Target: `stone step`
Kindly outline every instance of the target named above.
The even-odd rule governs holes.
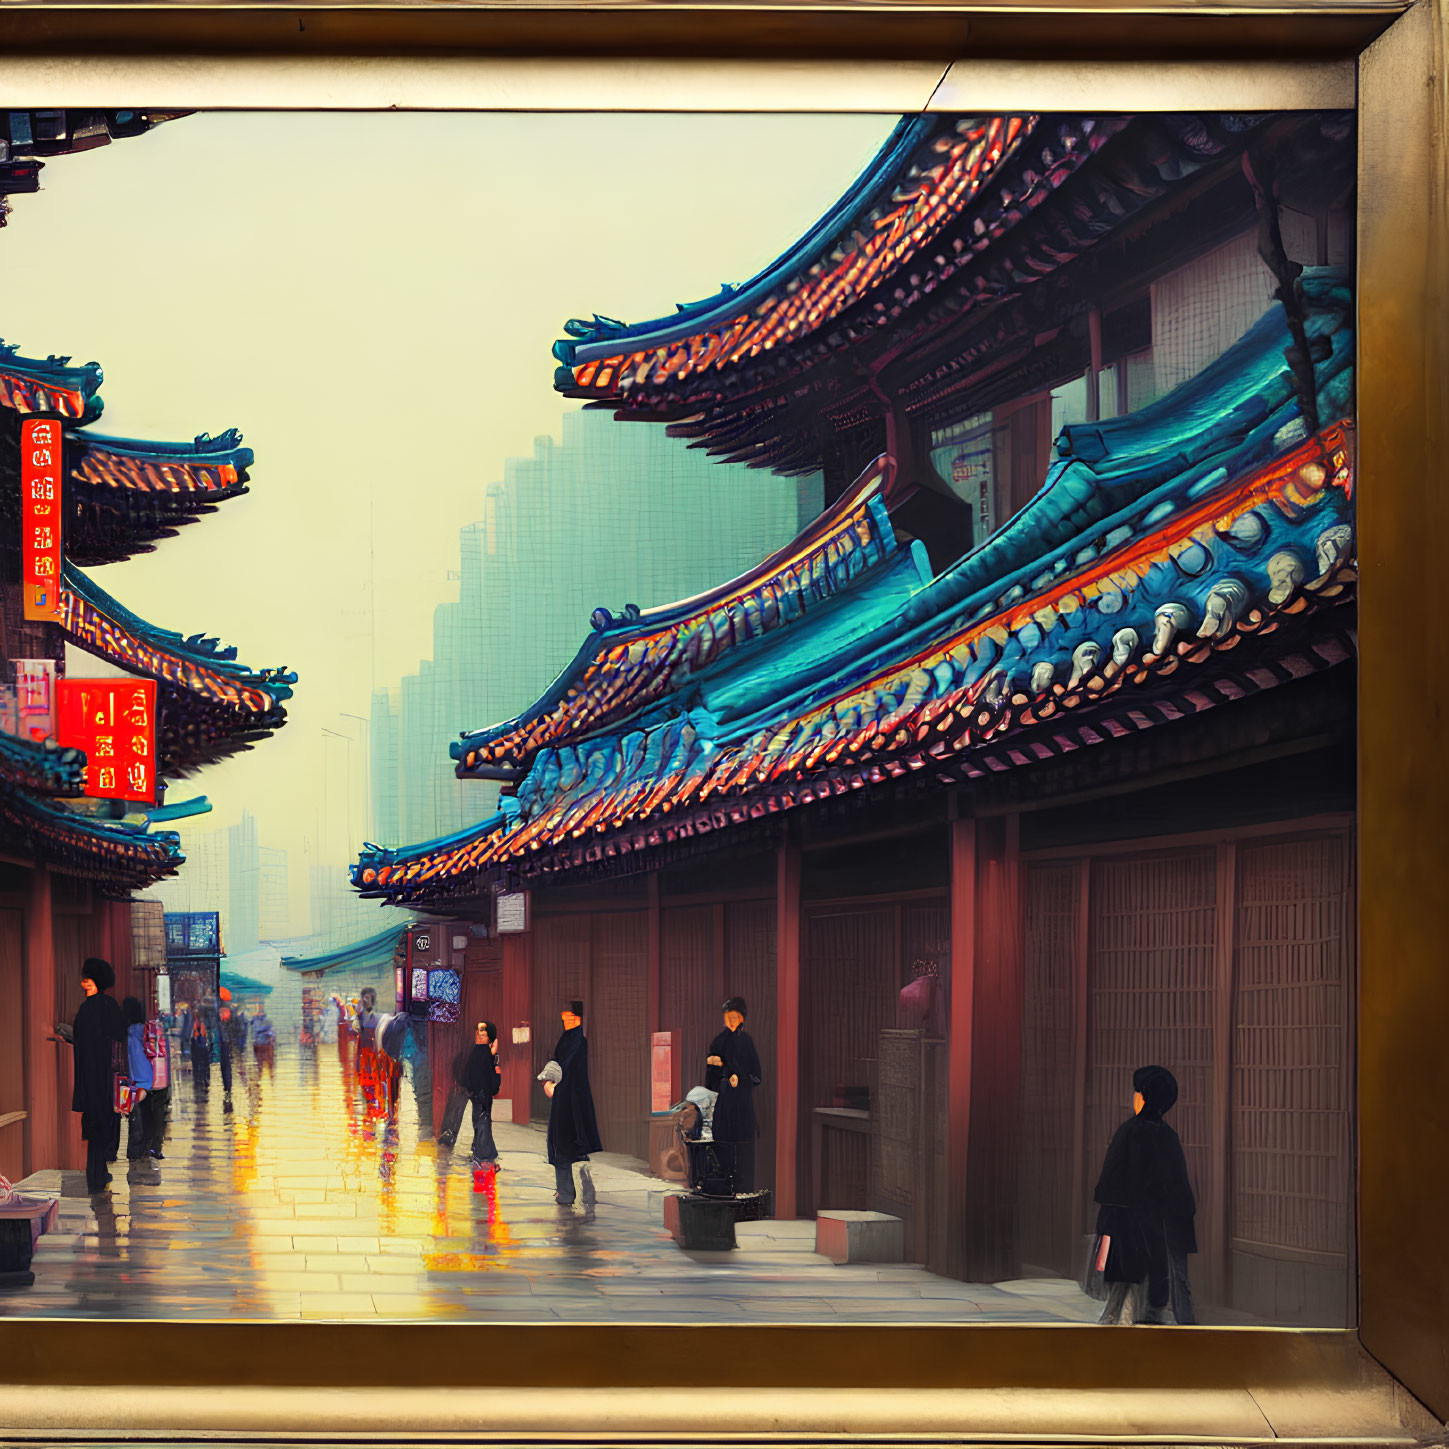
[[[816,1252],[835,1263],[872,1262],[900,1263],[904,1261],[904,1225],[902,1219],[883,1213],[854,1210],[823,1210],[816,1216]]]

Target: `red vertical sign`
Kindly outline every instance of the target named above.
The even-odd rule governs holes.
[[[59,740],[62,745],[85,750],[88,762],[83,773],[83,793],[89,797],[154,803],[156,796],[156,682],[117,677],[111,679],[62,679],[59,684]]]
[[[61,423],[57,420],[29,418],[21,422],[21,536],[23,617],[28,620],[57,621],[60,617],[63,489]]]
[[[666,1112],[678,1098],[679,1086],[679,1073],[677,1067],[677,1033],[667,1032],[651,1033],[651,1110],[655,1112]]]

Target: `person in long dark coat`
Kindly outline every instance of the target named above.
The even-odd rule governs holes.
[[[762,1081],[760,1059],[755,1044],[743,1025],[748,1011],[744,998],[736,996],[727,1000],[722,1007],[725,1029],[712,1040],[707,1057],[705,1088],[718,1093],[712,1120],[712,1132],[719,1165],[732,1177],[735,1194],[755,1191],[755,1147],[759,1132],[752,1094]]]
[[[119,1050],[124,1053],[128,1028],[122,1006],[108,993],[116,981],[110,964],[100,958],[88,958],[82,966],[81,983],[85,997],[73,1020],[74,1084],[72,1110],[81,1114],[82,1134],[87,1146],[86,1179],[88,1191],[94,1195],[106,1191],[112,1177],[107,1167],[119,1152],[121,1115],[115,1110],[115,1077]]]
[[[582,1031],[583,1003],[574,999],[561,1010],[563,1030],[552,1056],[562,1073],[558,1083],[545,1082],[544,1090],[551,1102],[547,1136],[547,1158],[556,1171],[556,1203],[569,1207],[576,1200],[573,1163],[587,1164],[590,1153],[602,1150],[589,1078],[587,1041]],[[587,1166],[580,1166],[580,1178],[586,1206],[593,1202],[594,1188]]]
[[[1097,1224],[1098,1241],[1108,1239],[1103,1278],[1110,1288],[1100,1323],[1163,1322],[1163,1310],[1170,1306],[1178,1324],[1196,1323],[1187,1274],[1187,1255],[1197,1251],[1193,1220],[1196,1208],[1180,1138],[1162,1118],[1178,1099],[1178,1085],[1170,1070],[1149,1065],[1134,1072],[1134,1115],[1119,1127],[1108,1148],[1094,1198],[1100,1206]]]
[[[475,1043],[464,1067],[465,1083],[472,1109],[473,1136],[471,1155],[475,1190],[481,1191],[485,1188],[481,1176],[496,1171],[498,1154],[493,1134],[491,1113],[494,1099],[502,1088],[498,1057],[499,1048],[496,1024],[490,1021],[478,1022],[475,1031]]]

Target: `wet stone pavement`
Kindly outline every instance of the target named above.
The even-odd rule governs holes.
[[[505,1124],[495,1129],[502,1166],[493,1192],[475,1193],[467,1156],[468,1126],[452,1154],[418,1134],[415,1098],[405,1080],[395,1124],[368,1121],[358,1088],[333,1047],[279,1046],[276,1065],[260,1069],[250,1056],[234,1081],[233,1111],[227,1115],[216,1070],[208,1094],[196,1096],[187,1063],[180,1063],[159,1182],[129,1184],[122,1156],[109,1195],[62,1197],[59,1229],[36,1245],[33,1287],[0,1293],[0,1315],[34,1317],[699,1322],[795,1322],[1094,1321],[1101,1308],[1068,1282],[1041,1278],[991,1286],[959,1283],[908,1265],[834,1265],[813,1252],[813,1221],[742,1224],[734,1253],[685,1253],[662,1227],[662,1199],[670,1188],[632,1158],[601,1154],[591,1164],[597,1203],[557,1207],[541,1132]],[[27,1181],[59,1191],[61,1174],[50,1172]]]

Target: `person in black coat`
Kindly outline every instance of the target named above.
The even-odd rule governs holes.
[[[752,1039],[744,1027],[747,1011],[746,1001],[738,996],[729,998],[722,1006],[725,1029],[712,1040],[707,1057],[706,1089],[719,1093],[711,1122],[716,1154],[722,1169],[731,1176],[735,1194],[755,1191],[755,1146],[759,1132],[752,1094],[762,1081],[760,1057]]]
[[[1106,1258],[1101,1272],[1110,1289],[1100,1323],[1142,1322],[1161,1323],[1169,1301],[1177,1324],[1196,1323],[1187,1274],[1187,1255],[1197,1251],[1193,1221],[1196,1208],[1180,1138],[1162,1118],[1178,1099],[1178,1085],[1170,1070],[1148,1065],[1134,1073],[1134,1115],[1119,1127],[1108,1148],[1094,1199],[1100,1205],[1097,1226],[1099,1245],[1106,1239]]]
[[[107,961],[89,957],[82,966],[81,983],[85,997],[74,1018],[73,1029],[74,1084],[72,1110],[81,1114],[82,1134],[87,1145],[86,1180],[88,1191],[94,1195],[106,1191],[112,1178],[107,1166],[119,1153],[121,1116],[115,1109],[115,1083],[118,1061],[123,1061],[128,1026],[121,1005],[108,993],[115,983],[114,972]]]
[[[562,1073],[559,1082],[545,1081],[544,1089],[551,1102],[547,1136],[547,1158],[556,1171],[556,1202],[567,1207],[575,1202],[573,1163],[587,1164],[590,1153],[602,1150],[589,1078],[587,1041],[582,1031],[583,1003],[574,999],[560,1011],[564,1030],[556,1046],[553,1058]],[[580,1168],[580,1178],[586,1206],[592,1203],[595,1191],[587,1166]]]
[[[479,1174],[497,1171],[497,1150],[492,1131],[491,1114],[494,1099],[501,1090],[501,1075],[498,1064],[498,1042],[496,1025],[489,1021],[478,1022],[475,1031],[475,1044],[468,1056],[464,1070],[465,1084],[472,1110],[473,1134],[471,1161],[475,1176],[475,1186],[481,1191],[482,1185]]]

